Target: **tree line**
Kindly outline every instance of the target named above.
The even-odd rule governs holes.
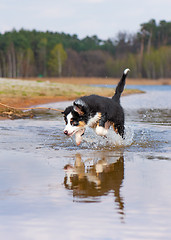
[[[14,30],[0,34],[0,77],[8,77],[12,78],[27,77],[57,77],[61,76],[72,77],[78,77],[82,76],[89,77],[119,77],[124,67],[129,67],[131,70],[130,76],[134,78],[140,77],[147,78],[171,78],[171,22],[167,22],[163,20],[158,23],[153,19],[148,22],[140,25],[140,30],[134,34],[129,34],[126,32],[119,32],[117,36],[113,39],[101,40],[97,36],[87,37],[81,40],[75,35],[47,31],[45,32],[36,31],[36,30],[29,31],[22,29],[18,31]]]

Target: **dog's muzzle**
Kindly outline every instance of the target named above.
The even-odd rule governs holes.
[[[68,135],[68,131],[66,129],[64,132],[65,135]]]

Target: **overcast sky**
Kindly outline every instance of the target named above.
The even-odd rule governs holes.
[[[153,18],[158,22],[161,20],[171,21],[171,0],[94,0],[0,0],[0,33],[14,29],[18,30],[22,28],[29,30],[35,29],[41,31],[50,30],[48,31],[62,32],[72,34],[77,34],[80,39],[89,36],[97,35],[101,39],[106,40],[115,37],[119,31],[126,31],[129,33],[134,33],[138,31],[141,23],[147,22]]]

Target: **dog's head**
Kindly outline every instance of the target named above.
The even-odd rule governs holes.
[[[84,134],[85,128],[87,124],[87,113],[88,107],[80,98],[73,103],[73,106],[71,106],[67,107],[63,113],[64,115],[64,119],[66,123],[66,126],[64,130],[64,134],[68,136],[73,136],[75,133],[76,139],[76,144],[78,145],[80,144],[82,139],[82,135]]]

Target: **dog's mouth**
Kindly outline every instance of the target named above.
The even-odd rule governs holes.
[[[77,146],[80,145],[80,144],[82,140],[82,136],[84,135],[85,130],[83,127],[82,129],[78,129],[73,131],[74,132],[69,133],[66,129],[64,132],[64,134],[68,136],[68,137],[72,137],[75,133],[75,138]]]
[[[68,137],[72,137],[74,134],[79,133],[80,133],[80,136],[84,135],[85,129],[80,129],[78,130],[74,130],[73,132],[69,133],[67,131],[67,134],[64,130],[64,135],[65,133]]]
[[[78,130],[76,130],[70,133],[66,130],[64,130],[64,134],[69,137],[73,136]]]
[[[74,135],[77,131],[73,131],[72,133],[68,133],[67,136],[70,137]]]

